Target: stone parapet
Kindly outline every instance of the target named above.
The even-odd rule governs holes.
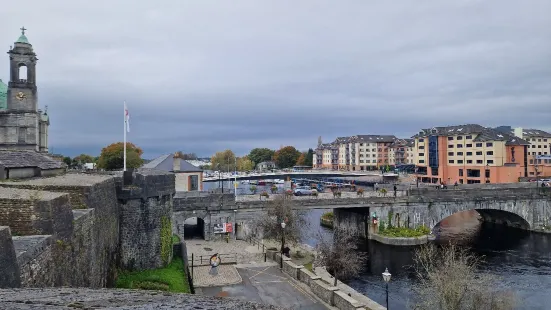
[[[11,232],[9,227],[4,226],[0,226],[0,288],[19,287],[21,284],[19,269],[17,261],[15,249],[13,244]]]

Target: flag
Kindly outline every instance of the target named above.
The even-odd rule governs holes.
[[[124,103],[124,119],[126,127],[126,132],[130,132],[129,125],[129,118],[130,118],[128,109],[126,105],[126,103]]]

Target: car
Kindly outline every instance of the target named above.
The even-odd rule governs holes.
[[[306,186],[297,186],[294,190],[294,192],[293,192],[295,196],[309,195],[313,195],[314,191],[317,191],[314,189],[312,189]]]

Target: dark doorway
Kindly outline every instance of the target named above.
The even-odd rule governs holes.
[[[204,227],[205,227],[203,219],[197,217],[193,217],[191,218],[187,218],[184,222],[184,238],[185,240],[196,239],[204,239]]]

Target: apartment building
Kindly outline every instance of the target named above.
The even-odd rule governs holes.
[[[349,137],[339,137],[332,143],[319,146],[315,151],[314,162],[318,168],[328,168],[351,171],[375,170],[382,166],[390,165],[389,151],[390,152],[389,146],[398,138],[390,135],[357,135]]]
[[[513,128],[510,126],[501,126],[494,129],[514,135],[529,142],[530,144],[527,150],[527,177],[551,177],[551,134],[547,132],[537,129],[533,129]]]
[[[530,143],[510,133],[474,124],[467,124],[458,126],[436,127],[421,130],[414,136],[415,144],[415,159],[417,167],[417,176],[420,182],[436,183],[445,182],[449,184],[455,182],[468,184],[477,183],[496,183],[517,182],[519,177],[528,175],[527,153]]]
[[[327,144],[321,144],[315,151],[313,157],[314,168],[331,169],[335,170],[338,169],[338,146],[332,142]]]
[[[415,152],[414,151],[415,142],[414,139],[397,139],[388,146],[389,154],[389,165],[392,166],[407,164],[411,164],[412,165],[416,163],[414,156]]]

